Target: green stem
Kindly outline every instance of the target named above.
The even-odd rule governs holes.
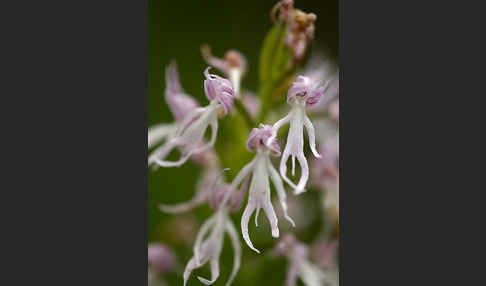
[[[240,100],[236,99],[234,102],[234,106],[243,117],[249,129],[256,127],[256,126],[251,116]]]

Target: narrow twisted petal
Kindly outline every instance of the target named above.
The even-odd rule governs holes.
[[[279,200],[284,214],[285,219],[290,222],[293,227],[295,227],[295,224],[288,214],[288,208],[286,202],[286,194],[283,185],[282,181],[277,171],[273,166],[270,161],[271,160],[267,160],[267,163],[270,177],[276,189]]]
[[[154,150],[148,158],[148,164],[149,166],[155,163],[159,160],[163,160],[177,145],[177,141],[176,140],[172,140],[168,142],[167,142],[156,149]]]
[[[183,278],[184,282],[183,285],[186,286],[187,284],[188,278],[189,280],[190,275],[194,269],[198,268],[199,266],[196,262],[195,258],[194,257],[190,259],[190,260],[186,266],[183,274]]]
[[[226,229],[231,240],[234,251],[234,258],[232,271],[229,279],[226,284],[226,286],[230,286],[236,275],[240,267],[241,263],[241,247],[238,235],[236,230],[234,226],[231,221],[227,221],[226,224]]]
[[[179,160],[175,161],[166,161],[161,158],[156,158],[155,161],[159,166],[166,167],[178,167],[182,165],[189,159],[192,154],[192,152],[188,152],[184,154],[183,154]]]
[[[309,169],[307,161],[303,153],[300,153],[295,156],[297,159],[301,168],[301,176],[297,185],[296,185],[286,176],[287,168],[286,163],[290,154],[284,151],[281,162],[280,167],[280,173],[285,182],[291,186],[295,191],[294,193],[297,195],[303,193],[309,177]]]
[[[321,155],[317,152],[316,148],[315,131],[312,123],[306,114],[304,117],[304,125],[306,128],[309,139],[309,144],[312,152],[315,157],[320,158],[321,158]]]
[[[148,159],[148,165],[155,163],[165,167],[174,166],[179,166],[186,162],[190,155],[191,154],[184,154],[180,160],[176,162],[168,162],[164,161],[165,157],[175,148],[181,143],[180,136],[184,129],[182,127],[189,125],[191,123],[203,113],[208,109],[206,108],[196,108],[187,115],[177,126],[177,130],[174,132],[175,136],[179,136],[167,142],[152,152]]]
[[[260,251],[255,248],[252,243],[249,237],[248,228],[248,226],[249,220],[252,214],[256,207],[256,203],[252,200],[250,201],[249,201],[242,215],[241,222],[242,234],[245,241],[249,247],[253,250],[258,253],[260,253]]]
[[[193,150],[192,154],[193,153],[195,154],[203,152],[213,147],[216,142],[218,129],[218,121],[219,120],[215,119],[210,122],[211,132],[211,136],[210,141],[206,144]]]
[[[302,153],[297,156],[297,160],[298,160],[301,167],[301,177],[297,186],[295,189],[295,194],[300,194],[305,191],[305,187],[307,183],[309,176],[309,169],[307,161],[303,153]]]
[[[151,126],[148,130],[148,147],[149,149],[158,144],[167,138],[172,133],[176,130],[176,125],[174,124],[156,124],[158,125]]]
[[[210,108],[206,108],[202,109],[202,114],[196,119],[190,123],[188,125],[185,129],[180,130],[180,126],[175,136],[177,136],[168,143],[172,145],[169,151],[163,153],[163,156],[158,156],[154,161],[159,165],[165,167],[178,167],[185,163],[193,153],[199,153],[213,146],[215,142],[217,133],[217,114],[217,109],[213,106]],[[175,146],[181,147],[181,158],[175,162],[164,160],[165,158]],[[211,125],[213,132],[210,144],[201,146],[204,140],[204,136],[210,124]],[[200,111],[189,114],[188,116],[197,115]],[[184,118],[182,125],[187,121]]]
[[[193,249],[194,253],[194,257],[196,265],[200,265],[201,263],[201,254],[202,242],[204,238],[204,237],[213,226],[216,219],[216,216],[212,216],[212,217],[205,221],[198,233],[196,237],[195,243]]]
[[[173,205],[169,205],[161,204],[159,207],[160,210],[167,213],[180,213],[188,211],[199,205],[200,205],[206,201],[209,193],[207,189],[200,189],[192,199],[187,202],[177,204]]]
[[[262,206],[262,207],[265,212],[270,223],[272,232],[272,236],[275,238],[279,237],[278,220],[277,216],[271,203],[270,197],[268,194],[268,197],[263,201]]]
[[[211,272],[211,280],[206,279],[198,276],[198,278],[202,283],[206,285],[210,285],[214,283],[217,279],[219,276],[219,258],[214,258],[210,260]]]

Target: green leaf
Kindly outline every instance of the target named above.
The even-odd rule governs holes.
[[[264,41],[260,56],[259,69],[259,78],[261,84],[268,81],[272,78],[272,68],[275,57],[280,46],[284,45],[285,28],[285,24],[279,23],[274,25],[268,33]]]
[[[289,68],[289,64],[292,57],[291,51],[288,48],[284,43],[284,38],[282,41],[277,47],[273,61],[271,65],[271,79],[275,84],[279,84],[281,79],[287,72]]]

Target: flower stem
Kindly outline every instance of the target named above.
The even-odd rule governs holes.
[[[256,126],[251,116],[240,100],[235,100],[234,103],[234,105],[238,111],[243,117],[249,129],[256,127]]]

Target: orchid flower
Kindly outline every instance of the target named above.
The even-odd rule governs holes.
[[[272,135],[272,126],[260,124],[258,128],[253,128],[247,140],[246,146],[249,151],[258,152],[253,160],[243,167],[231,184],[230,190],[224,199],[222,204],[229,199],[231,192],[237,188],[244,179],[252,175],[251,186],[250,184],[248,203],[243,213],[241,220],[241,225],[243,237],[248,246],[253,250],[260,253],[253,245],[249,237],[248,228],[248,223],[252,214],[256,209],[255,220],[255,225],[258,226],[258,216],[260,209],[263,209],[270,223],[272,231],[272,236],[276,238],[279,237],[278,220],[271,202],[270,195],[270,188],[269,179],[271,179],[276,189],[279,200],[284,213],[284,217],[295,227],[295,222],[288,216],[287,211],[286,196],[282,181],[278,173],[273,166],[270,160],[270,155],[276,156],[280,156],[280,147],[276,140],[269,140]]]
[[[173,137],[174,134],[177,129],[178,124],[185,116],[189,112],[200,106],[195,99],[185,93],[181,85],[175,61],[173,61],[165,68],[165,80],[166,84],[165,93],[165,99],[175,119],[174,123],[165,124],[163,123],[152,126],[148,131],[148,147],[149,149],[169,138]],[[149,165],[152,160],[154,158],[149,158]]]
[[[270,140],[274,140],[280,127],[287,123],[290,123],[290,128],[285,149],[282,156],[280,164],[280,173],[282,177],[288,184],[294,188],[295,194],[299,194],[305,191],[305,187],[309,176],[309,167],[303,151],[304,139],[303,134],[305,126],[309,138],[309,142],[311,150],[315,157],[320,158],[320,154],[316,151],[315,135],[315,131],[311,121],[306,114],[305,106],[310,106],[317,103],[323,94],[324,86],[319,86],[318,82],[313,82],[309,77],[299,76],[288,91],[287,101],[291,106],[290,112],[283,118],[277,121],[273,126],[273,134]],[[287,162],[290,156],[292,157],[292,175],[295,175],[295,159],[297,159],[301,168],[301,178],[296,186],[286,175],[287,169]]]
[[[203,72],[206,78],[204,82],[204,88],[206,96],[210,101],[209,106],[195,108],[184,115],[182,120],[178,121],[176,130],[171,135],[165,143],[155,150],[149,158],[149,164],[155,163],[163,167],[178,167],[185,163],[193,154],[197,154],[212,148],[216,141],[218,126],[218,116],[222,117],[227,114],[232,107],[233,103],[234,93],[231,81],[209,73],[209,67]],[[174,162],[165,160],[165,158],[176,146],[181,151],[181,155],[180,159]],[[204,142],[204,135],[209,127],[211,127],[211,137],[209,142]]]
[[[240,209],[243,197],[246,192],[247,183],[244,183],[243,190],[235,194],[223,205],[222,200],[228,192],[230,186],[225,184],[216,189],[216,182],[219,178],[218,176],[213,187],[213,192],[210,201],[210,206],[218,211],[204,223],[196,237],[195,245],[193,249],[194,255],[187,264],[183,276],[185,286],[193,270],[209,262],[211,269],[211,280],[200,277],[197,278],[206,285],[210,285],[214,283],[219,276],[219,260],[223,244],[223,240],[225,232],[229,235],[235,252],[234,257],[233,268],[226,286],[230,285],[234,279],[239,269],[241,262],[241,247],[238,235],[236,230],[228,215],[228,211],[234,212]],[[210,234],[205,238],[205,237],[211,229]]]
[[[197,278],[206,285],[210,285],[214,283],[219,276],[219,260],[223,244],[224,233],[227,232],[230,237],[235,252],[234,257],[233,268],[229,279],[226,285],[230,285],[235,277],[239,269],[241,261],[241,248],[237,232],[226,212],[222,211],[217,211],[214,215],[207,220],[202,226],[196,238],[196,242],[194,248],[194,255],[187,264],[183,276],[185,286],[193,270],[209,262],[211,269],[211,280],[200,277]],[[211,229],[211,232],[207,238],[203,240],[206,235]]]
[[[165,99],[168,106],[175,119],[174,123],[164,123],[151,126],[148,130],[148,148],[150,149],[155,146],[174,137],[180,123],[189,112],[199,107],[198,102],[184,91],[181,85],[175,61],[173,61],[165,68],[165,80],[166,84],[165,93]],[[148,161],[149,165],[154,164],[156,156],[154,155],[158,152],[153,152]]]
[[[308,250],[307,246],[297,241],[295,237],[291,234],[285,234],[276,246],[275,251],[279,254],[288,258],[290,262],[285,284],[287,286],[295,286],[297,278],[298,276],[306,286],[322,286],[326,282],[327,278],[324,272],[316,265],[310,262],[308,258]]]
[[[210,47],[207,45],[203,45],[201,48],[201,52],[203,57],[208,64],[218,69],[222,72],[227,76],[228,76],[233,85],[235,97],[240,98],[240,85],[242,76],[246,73],[247,66],[246,59],[241,53],[235,50],[231,50],[227,51],[223,59],[217,58],[212,55]]]

